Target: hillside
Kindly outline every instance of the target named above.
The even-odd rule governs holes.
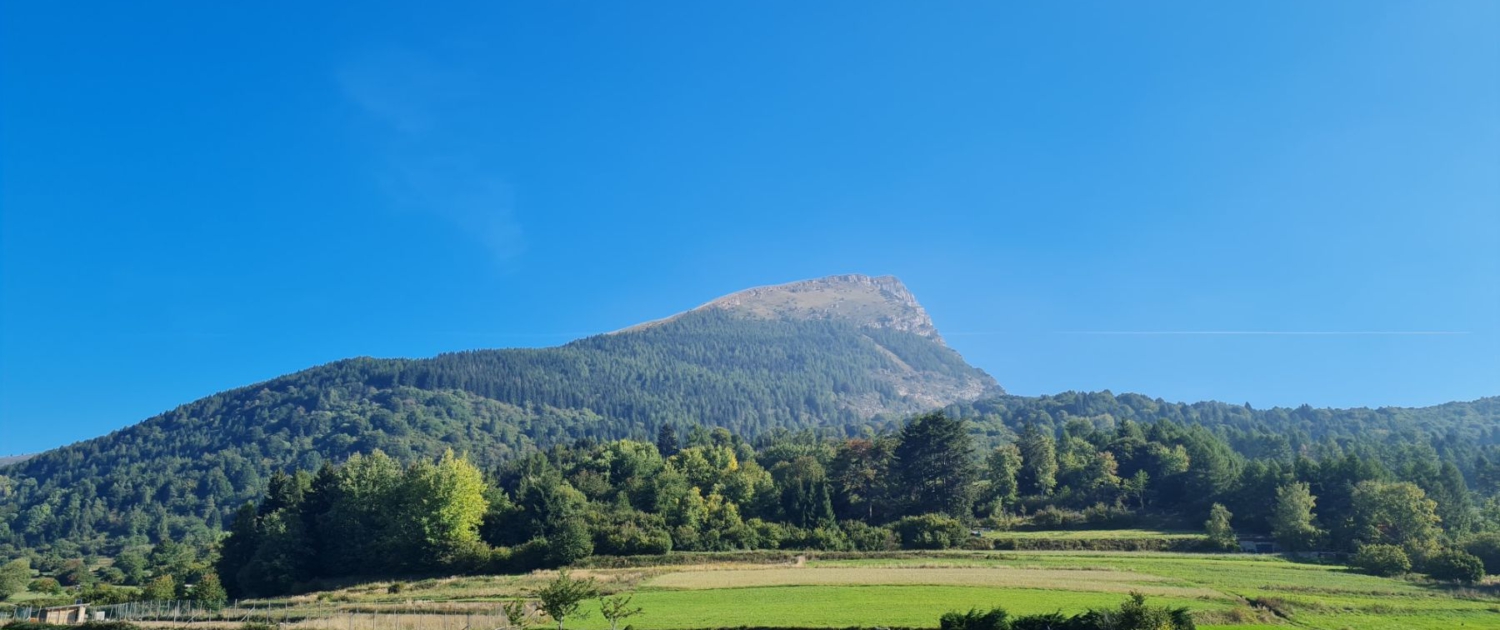
[[[705,423],[753,436],[775,429],[853,426],[882,415],[892,417],[1004,393],[995,381],[943,344],[920,305],[897,279],[842,276],[738,293],[666,320],[553,348],[467,351],[418,360],[360,358],[341,361],[198,400],[103,437],[43,453],[0,471],[0,542],[29,547],[66,539],[92,548],[121,538],[200,537],[221,526],[237,506],[261,494],[272,471],[309,468],[379,448],[401,459],[431,457],[451,447],[486,467],[541,446],[575,440],[650,436],[663,424]]]

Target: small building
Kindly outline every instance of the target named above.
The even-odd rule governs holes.
[[[62,625],[74,625],[83,623],[89,620],[87,614],[87,604],[74,604],[65,606],[59,606],[44,608],[40,613],[38,621],[42,623]]]

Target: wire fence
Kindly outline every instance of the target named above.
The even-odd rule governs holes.
[[[46,612],[56,610],[25,607],[0,612],[0,622],[11,619],[77,623],[84,621],[120,621],[148,627],[214,628],[236,628],[248,624],[261,624],[287,630],[514,630],[503,608],[503,602],[430,602],[414,601],[392,604],[283,603],[232,601],[217,605],[185,600],[131,602],[112,605],[86,606],[82,618],[65,616],[57,620],[44,618]],[[539,613],[528,605],[526,627],[538,622]]]

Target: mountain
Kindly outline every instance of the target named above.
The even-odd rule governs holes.
[[[927,313],[901,281],[893,276],[873,277],[849,274],[748,289],[719,298],[685,313],[624,329],[630,331],[668,323],[689,314],[709,310],[720,310],[760,319],[829,320],[837,319],[863,326],[903,331],[943,342]]]
[[[485,467],[540,447],[577,439],[650,438],[661,425],[709,424],[751,436],[778,429],[829,428],[844,430],[925,410],[1004,394],[998,383],[948,348],[915,297],[896,278],[845,275],[741,291],[669,318],[552,348],[466,351],[422,359],[356,358],[333,363],[197,400],[106,436],[50,451],[0,469],[0,543],[32,547],[62,541],[99,549],[123,539],[208,538],[237,506],[262,494],[271,472],[290,468],[307,469],[378,448],[401,459],[433,457],[452,447]]]

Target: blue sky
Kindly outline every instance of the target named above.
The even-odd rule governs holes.
[[[348,356],[420,356],[469,348],[549,345],[670,314],[740,288],[838,273],[897,274],[913,289],[954,347],[1016,394],[1108,389],[1176,399],[1326,406],[1421,405],[1500,394],[1500,37],[1500,3],[1351,2],[1125,3],[708,2],[324,3],[4,3],[0,34],[0,454],[34,451],[105,433],[201,396]],[[1440,332],[1453,334],[1158,334],[1215,332]]]

